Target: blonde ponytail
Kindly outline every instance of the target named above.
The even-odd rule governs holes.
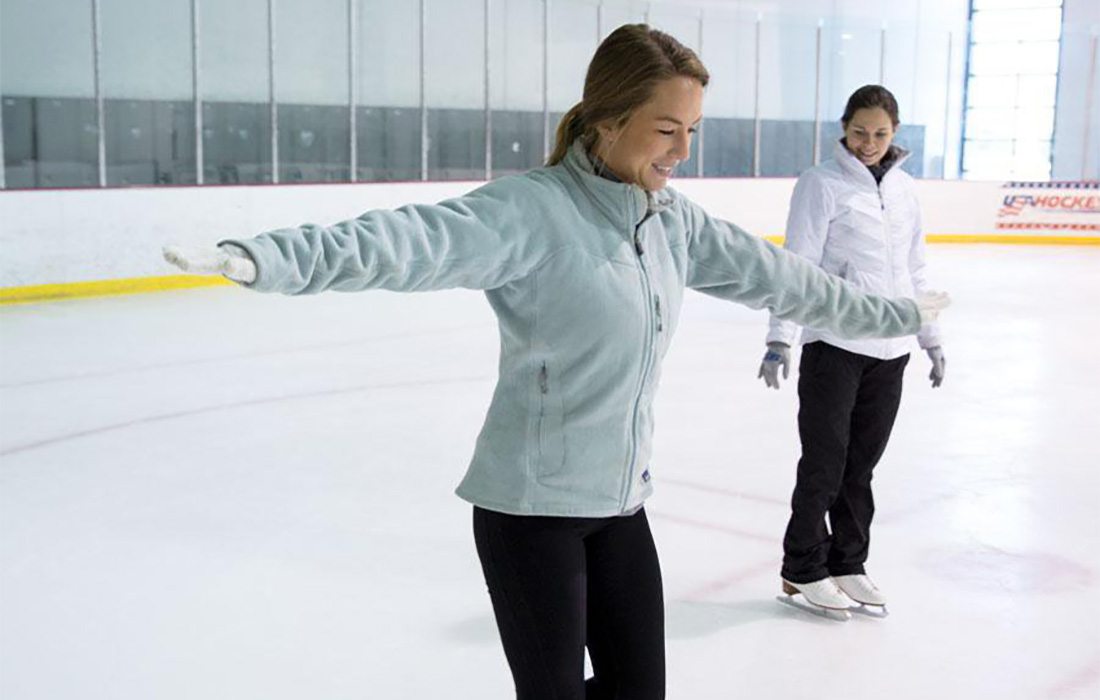
[[[573,142],[584,134],[585,128],[583,121],[583,102],[577,102],[563,117],[557,126],[555,147],[547,159],[546,165],[550,166],[555,165],[562,161],[566,155]]]

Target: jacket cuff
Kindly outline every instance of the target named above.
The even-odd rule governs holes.
[[[785,344],[793,348],[800,335],[800,328],[795,328],[792,332],[788,332],[782,329],[770,329],[766,337],[765,343],[777,342]]]
[[[246,240],[228,239],[217,242],[217,247],[232,256],[249,258],[252,262],[256,269],[256,278],[250,283],[229,279],[240,286],[256,290],[262,290],[261,280],[263,279],[262,268],[257,259],[258,257]]]
[[[938,325],[936,324],[927,324],[920,327],[917,338],[920,348],[925,350],[942,345],[942,341]]]

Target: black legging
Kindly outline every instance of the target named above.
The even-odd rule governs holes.
[[[515,680],[517,700],[590,700],[597,698],[640,700],[655,700],[665,698],[664,624],[661,574],[657,554],[644,510],[627,517],[583,518],[509,515],[474,507],[475,540],[506,656]],[[584,649],[587,645],[595,677],[584,681]]]

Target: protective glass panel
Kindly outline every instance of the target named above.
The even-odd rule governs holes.
[[[543,19],[541,3],[521,2],[514,0],[497,0],[491,4],[492,20],[490,28],[490,89],[492,113],[492,169],[494,177],[520,173],[540,165],[543,161],[543,87],[542,83],[543,55],[542,49]],[[550,123],[551,130],[556,128],[556,123]]]
[[[766,17],[761,26],[761,56],[780,62],[777,68],[768,67],[766,73],[786,76],[783,80],[761,80],[760,111],[763,122],[761,127],[760,174],[766,176],[796,176],[813,164],[813,140],[816,76],[818,24],[816,20],[780,15]],[[852,70],[851,62],[860,59],[849,53],[856,48],[845,43],[842,55],[834,55],[832,65],[835,70],[843,72]],[[867,32],[877,48],[878,33]],[[878,60],[878,51],[872,51],[876,65]],[[823,43],[826,32],[822,31]]]
[[[265,182],[271,180],[271,159],[269,91],[269,72],[267,0],[237,0],[231,3],[207,2],[201,5],[199,20],[201,39],[200,65],[203,109],[203,137],[204,183],[228,184]]]
[[[278,104],[279,182],[311,182],[346,181],[349,176],[349,115],[348,111],[349,73],[348,17],[346,0],[309,0],[309,2],[276,2],[276,41],[275,46],[276,100]]]
[[[4,0],[0,25],[0,93],[2,94],[5,183],[6,188],[63,187],[96,186],[98,178],[97,130],[94,97],[92,14],[88,0]]]
[[[406,181],[419,179],[421,166],[420,61],[419,2],[390,2],[386,0],[359,0],[357,18],[356,74],[357,82],[357,180],[362,181]]]
[[[191,10],[189,0],[168,0],[152,3],[134,0],[101,3],[102,87],[105,100],[105,125],[107,180],[108,185],[196,183],[192,69]]]

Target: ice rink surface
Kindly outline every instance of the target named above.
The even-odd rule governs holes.
[[[471,537],[471,507],[451,493],[462,476],[493,388],[498,346],[494,318],[481,293],[461,291],[408,295],[381,292],[288,298],[216,289],[0,307],[0,696],[7,700],[262,700],[512,697],[512,688]],[[664,372],[658,401],[654,495],[647,506],[663,565],[667,611],[668,695],[670,699],[1097,698],[1100,687],[1100,248],[937,246],[929,248],[930,277],[956,300],[943,316],[948,373],[943,388],[929,388],[927,357],[914,353],[894,437],[875,475],[877,511],[868,570],[890,597],[890,618],[830,622],[777,603],[781,542],[797,460],[795,376],[777,393],[756,379],[767,314],[689,293]]]

